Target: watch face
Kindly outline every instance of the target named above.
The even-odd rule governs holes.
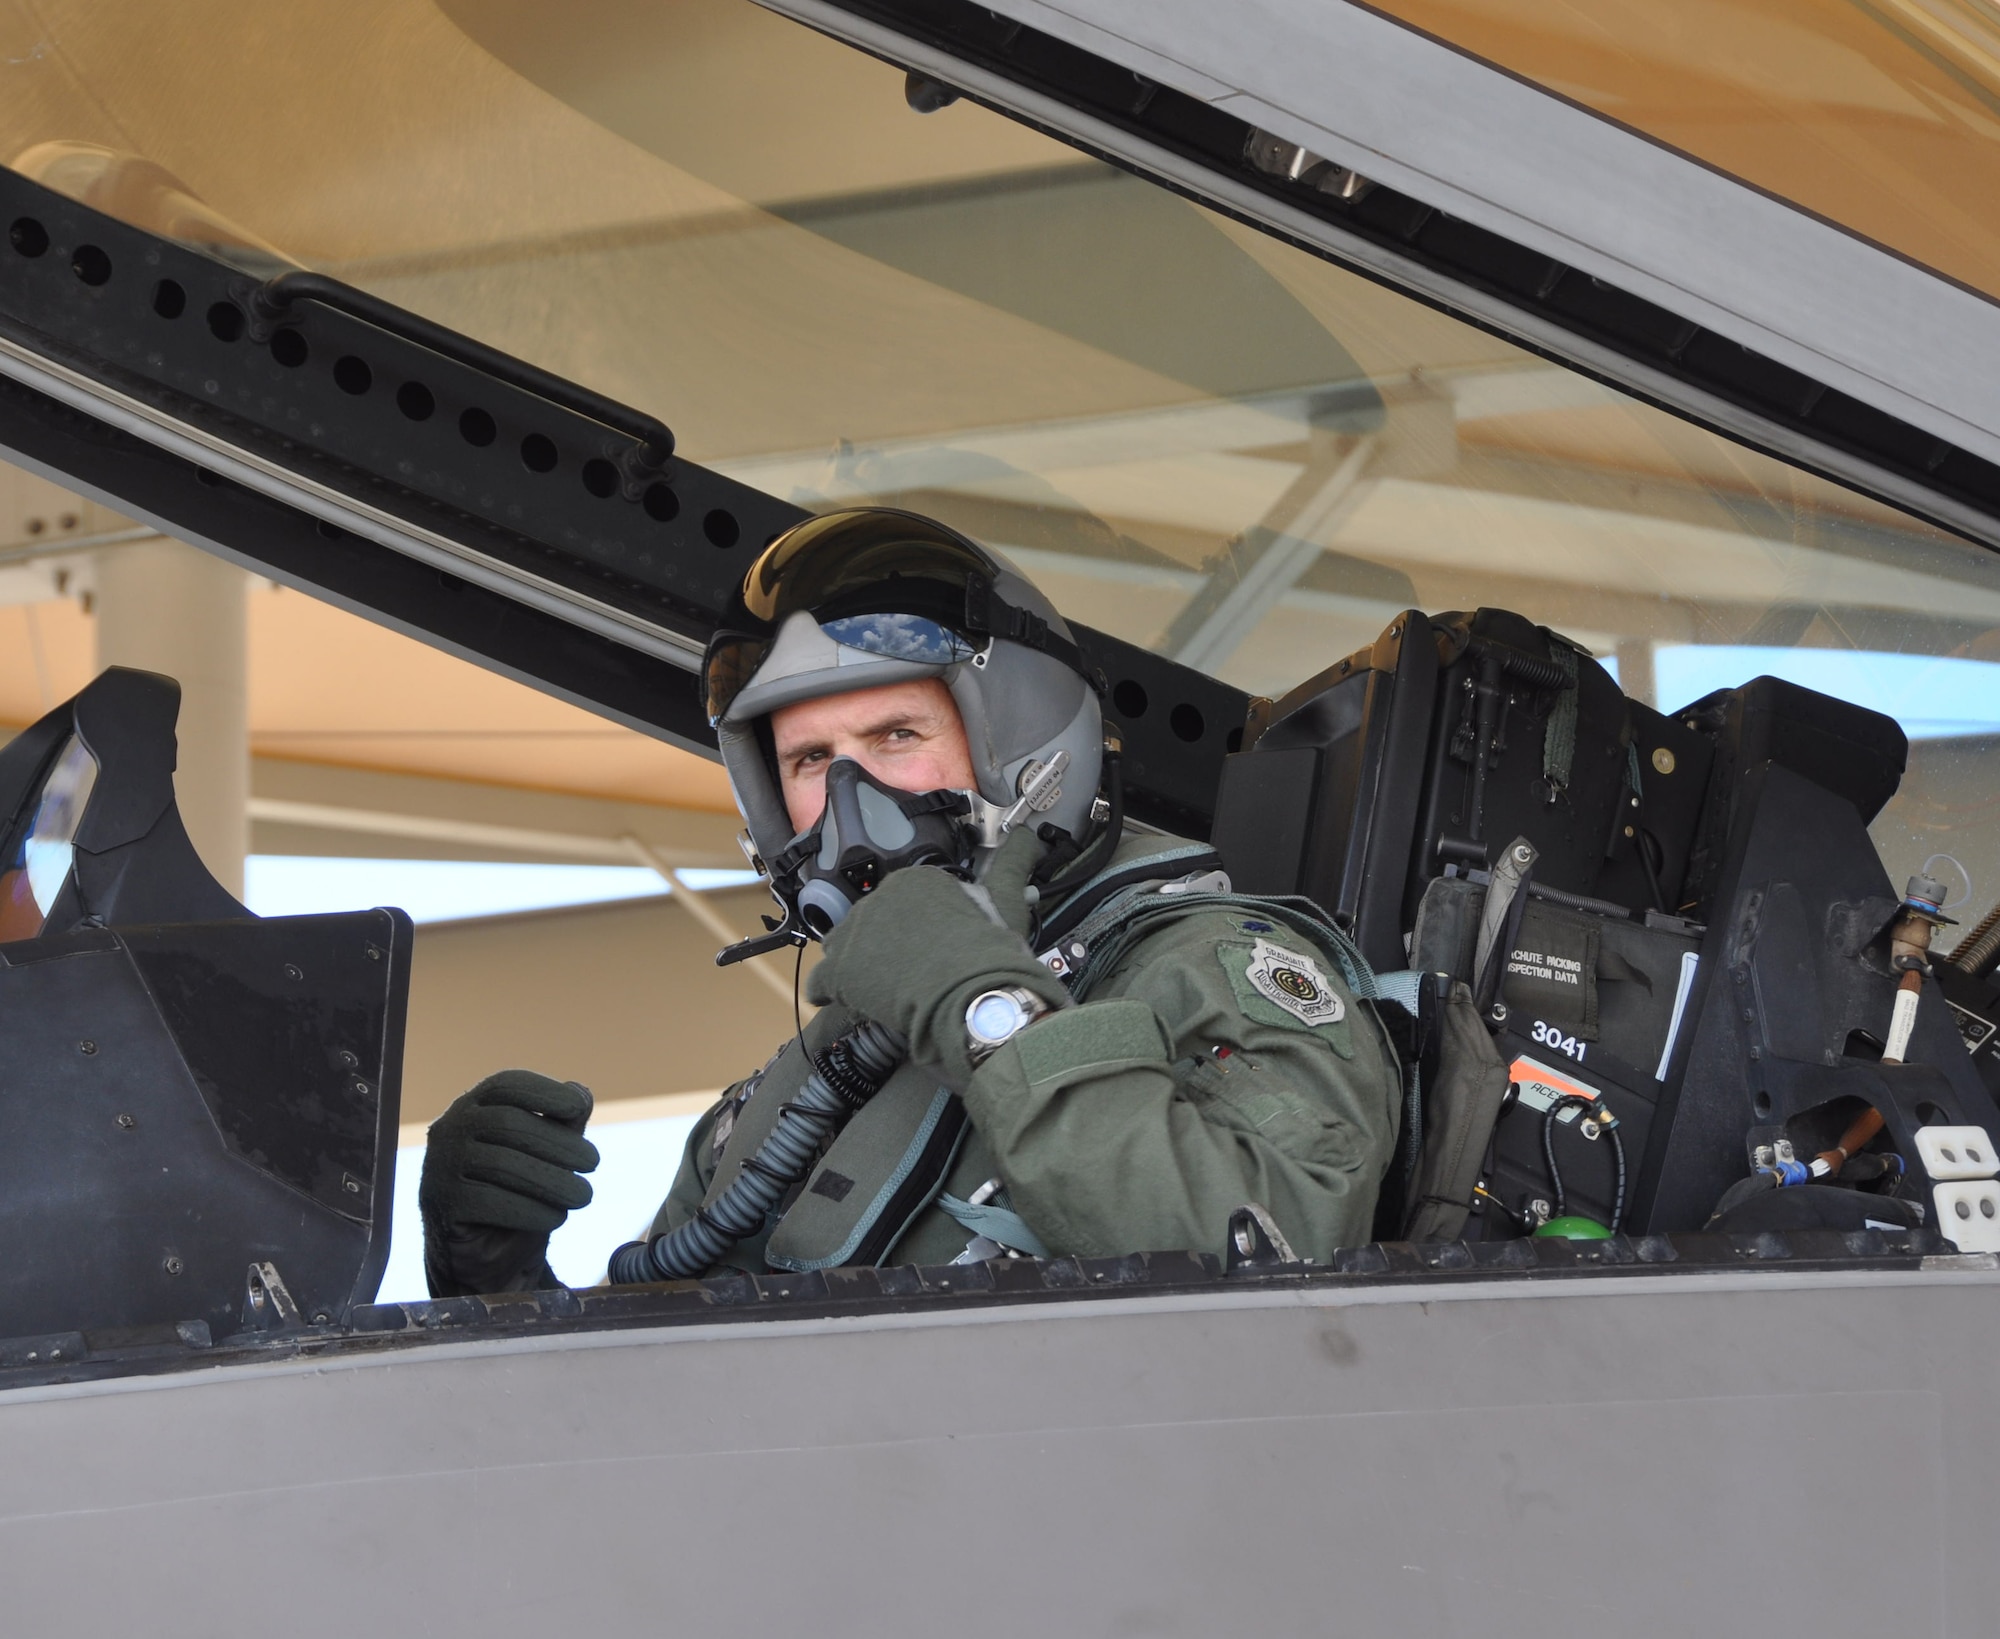
[[[968,1031],[977,1039],[989,1042],[1004,1042],[1019,1028],[1023,1017],[1023,1010],[1018,1000],[1006,994],[994,992],[976,998],[967,1016]]]

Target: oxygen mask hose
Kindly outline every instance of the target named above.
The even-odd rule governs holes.
[[[678,1227],[650,1240],[627,1243],[612,1254],[607,1275],[613,1284],[633,1284],[694,1278],[713,1266],[744,1239],[760,1230],[787,1190],[806,1176],[827,1137],[879,1090],[908,1054],[908,1043],[899,1033],[865,1020],[830,1046],[796,1095],[784,1105],[770,1133],[720,1196]]]

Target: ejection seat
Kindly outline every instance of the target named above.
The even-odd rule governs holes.
[[[1598,1226],[1643,1233],[1702,1229],[1722,1195],[1755,1167],[1832,1150],[1864,1110],[1882,1117],[1869,1145],[1881,1161],[1841,1228],[1917,1224],[1933,1192],[1917,1135],[1927,1124],[2000,1130],[2000,1114],[1935,979],[1928,979],[1902,1061],[1884,1053],[1900,975],[1891,962],[1891,931],[1907,912],[1866,829],[1902,779],[1908,744],[1894,719],[1767,676],[1664,714],[1625,696],[1607,670],[1569,639],[1505,610],[1427,616],[1410,610],[1376,640],[1253,716],[1248,748],[1226,762],[1213,836],[1239,889],[1311,896],[1343,921],[1377,971],[1443,972],[1468,985],[1508,1068],[1507,1099],[1491,1128],[1465,1238],[1515,1238],[1573,1206]],[[1428,1115],[1420,1100],[1407,1112],[1406,1131],[1421,1136]],[[1387,1214],[1404,1213],[1392,1176]]]

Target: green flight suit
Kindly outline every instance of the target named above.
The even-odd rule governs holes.
[[[906,1062],[843,1131],[766,1233],[738,1245],[725,1267],[809,1269],[848,1262],[948,1263],[968,1250],[969,1229],[936,1201],[964,1201],[990,1179],[1048,1253],[1094,1255],[1170,1249],[1221,1252],[1230,1211],[1252,1201],[1268,1209],[1299,1255],[1325,1262],[1337,1247],[1367,1243],[1379,1186],[1394,1153],[1402,1092],[1398,1061],[1372,1004],[1355,993],[1352,950],[1305,932],[1278,902],[1249,900],[1174,881],[1202,851],[1171,838],[1128,838],[1106,875],[1128,873],[1161,854],[1160,878],[1124,890],[1082,924],[1091,952],[1071,986],[1079,1004],[1044,1016],[988,1057],[961,1087],[944,1088],[938,1068]],[[731,1181],[810,1069],[795,1040],[754,1077],[730,1089],[696,1126],[651,1234],[672,1230]],[[965,1117],[942,1186],[910,1196],[928,1142],[934,1181],[956,1091]],[[817,1042],[832,1040],[849,1022],[829,1007],[808,1028]],[[875,1212],[867,1234],[853,1233],[861,1208]]]

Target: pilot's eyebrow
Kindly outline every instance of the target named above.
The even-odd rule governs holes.
[[[906,710],[859,730],[861,738],[874,738],[901,728],[922,728],[933,719],[930,715]]]
[[[903,711],[855,731],[858,738],[871,739],[904,727],[923,729],[932,719],[927,713]],[[793,762],[812,753],[832,750],[832,741],[825,737],[816,737],[811,740],[777,748],[777,754],[783,762]]]

